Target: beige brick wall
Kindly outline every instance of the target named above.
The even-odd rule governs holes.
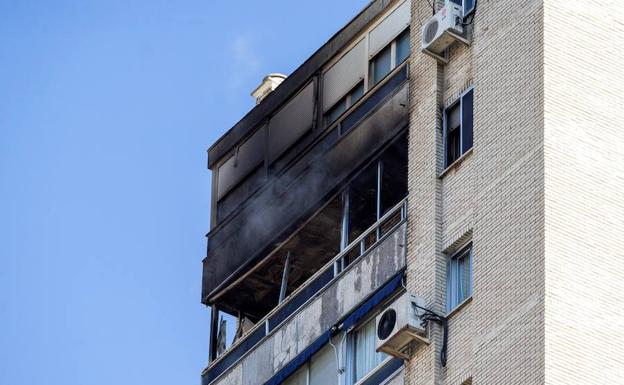
[[[472,234],[474,249],[474,299],[450,317],[448,365],[441,369],[438,357],[441,341],[437,327],[431,346],[418,350],[406,369],[406,384],[440,384],[459,385],[472,379],[473,384],[540,384],[544,382],[544,259],[543,76],[542,1],[528,0],[513,3],[483,0],[479,3],[472,32],[473,42],[470,48],[457,44],[450,49],[451,62],[443,67],[420,52],[420,27],[432,14],[427,2],[412,1],[412,40],[410,100],[408,267],[408,289],[425,296],[436,310],[443,313],[445,301],[446,251],[453,248],[465,234]],[[471,84],[475,87],[474,149],[458,166],[438,177],[443,168],[443,156],[440,109],[451,103]]]
[[[545,312],[546,334],[546,384],[624,384],[624,214],[624,129],[621,119],[624,108],[623,54],[624,16],[623,4],[620,0],[564,1],[545,0],[545,59],[545,138],[546,308]]]

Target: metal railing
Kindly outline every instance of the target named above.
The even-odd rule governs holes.
[[[406,221],[407,213],[407,198],[404,198],[361,234],[330,261],[320,269],[258,322],[251,330],[213,361],[209,365],[202,374],[203,377],[208,376],[207,383],[211,382],[218,377],[261,343],[268,336],[291,318],[299,310],[323,292],[327,287],[341,276],[357,261],[375,247],[389,235],[393,233]]]

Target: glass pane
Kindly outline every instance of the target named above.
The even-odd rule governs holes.
[[[387,356],[385,353],[379,353],[375,351],[376,338],[375,331],[375,319],[373,318],[363,327],[356,331],[354,343],[355,365],[355,381],[358,381],[378,366]]]
[[[391,47],[387,46],[373,59],[371,63],[372,69],[372,79],[373,85],[377,83],[391,71]]]
[[[457,300],[455,304],[456,306],[466,298],[466,294],[465,290],[466,288],[463,271],[464,272],[466,268],[465,257],[457,258],[457,272],[456,276],[457,284]]]
[[[354,104],[363,96],[364,92],[364,84],[365,83],[361,82],[349,93],[350,98],[350,102],[349,106],[351,106]]]
[[[232,345],[233,343],[236,330],[237,317],[222,311],[218,311],[217,337],[216,341],[217,351],[217,356],[219,356],[226,352]]]
[[[464,0],[463,3],[463,9],[464,15],[466,15],[471,12],[474,8],[474,0]]]
[[[346,98],[344,98],[340,101],[327,112],[325,116],[326,116],[326,125],[329,125],[338,119],[338,118],[346,109]]]
[[[397,39],[396,46],[396,60],[397,66],[405,60],[407,59],[410,53],[409,34],[409,29],[400,35]]]
[[[463,259],[461,274],[462,274],[461,280],[462,286],[462,296],[461,301],[462,301],[470,296],[471,289],[470,274],[470,266],[469,257],[467,254]]]
[[[462,139],[462,153],[464,153],[470,149],[473,145],[473,90],[471,90],[462,97],[461,107],[462,109],[462,121],[461,125]]]
[[[338,376],[336,364],[336,357],[333,349],[328,343],[310,359],[310,385],[334,385],[338,384]]]

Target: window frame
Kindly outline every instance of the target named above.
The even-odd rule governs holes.
[[[471,8],[467,10],[466,7],[466,0],[452,0],[450,1],[454,3],[461,6],[462,8],[462,13],[464,18],[465,18],[475,11],[476,7],[476,2],[475,0],[471,0],[472,4]]]
[[[411,31],[409,26],[408,26],[397,34],[388,44],[376,52],[368,61],[368,86],[367,91],[373,88],[380,83],[395,69],[404,62],[408,60],[412,50],[409,38]],[[375,82],[374,76],[375,66],[375,61],[386,49],[390,50],[390,70]],[[408,48],[409,52],[406,58],[399,62],[397,55],[397,44],[399,39],[407,33]]]
[[[470,86],[459,95],[459,97],[450,104],[443,108],[442,114],[443,122],[442,121],[443,129],[443,150],[444,148],[443,158],[444,170],[448,169],[462,159],[464,155],[474,148],[474,86]],[[448,160],[448,151],[447,144],[449,131],[448,126],[448,116],[450,111],[457,106],[459,106],[460,122],[459,131],[459,153],[457,158],[450,162]],[[472,136],[473,138],[471,147],[464,150],[464,132],[465,126],[463,109],[464,99],[472,91],[472,102],[473,106],[472,121]]]
[[[446,270],[446,286],[445,290],[446,300],[446,305],[445,305],[447,314],[450,314],[460,307],[473,296],[473,261],[474,255],[472,242],[470,241],[447,257]],[[453,294],[452,292],[458,288],[462,282],[458,279],[462,276],[457,273],[456,267],[458,260],[465,257],[468,257],[469,269],[469,282],[468,289],[469,289],[464,298],[457,298],[456,303],[451,302]]]
[[[328,127],[339,120],[353,105],[363,98],[366,92],[364,79],[362,79],[345,95],[340,99],[323,114],[323,117],[325,121],[325,126]],[[328,120],[333,111],[341,104],[344,105],[344,110],[339,114],[332,120]],[[356,90],[361,87],[362,88],[362,92],[360,96],[354,99],[354,94]]]
[[[371,315],[365,318],[354,327],[346,331],[347,335],[345,347],[345,363],[344,367],[345,383],[351,385],[358,385],[367,381],[371,376],[382,368],[391,361],[394,357],[384,353],[386,357],[360,379],[356,380],[356,336],[357,332],[364,328],[370,322],[376,323],[376,317],[381,313],[381,309],[371,313]],[[375,337],[376,335],[376,324],[375,326]]]

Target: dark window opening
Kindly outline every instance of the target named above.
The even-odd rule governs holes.
[[[444,110],[444,130],[445,152],[445,168],[449,166],[457,160],[473,146],[473,90],[471,89],[459,98],[456,103]]]
[[[257,322],[279,304],[281,287],[286,265],[287,256],[290,255],[285,296],[289,295],[337,255],[340,251],[342,208],[341,196],[337,196],[306,223],[289,239],[282,244],[278,245],[279,249],[259,265],[234,288],[225,293],[220,302],[228,305],[233,313],[237,309],[243,309],[250,320]]]
[[[349,186],[349,230],[348,243],[352,242],[377,221],[377,163],[374,163],[358,176]]]
[[[407,137],[404,135],[389,147],[382,157],[382,177],[381,200],[381,217],[394,207],[407,196]]]
[[[317,273],[324,272],[329,268],[330,280],[333,275],[333,268],[328,265],[344,248],[377,223],[382,216],[405,198],[407,194],[407,135],[403,134],[396,140],[374,161],[344,186],[344,190],[338,193],[312,217],[298,228],[287,240],[275,245],[275,250],[264,260],[252,268],[217,299],[216,304],[222,311],[237,315],[239,322],[228,320],[228,325],[241,325],[241,319],[244,323],[239,331],[233,332],[234,326],[227,328],[227,349],[234,338],[238,339],[243,337],[263,318],[280,304],[280,300],[295,302],[300,294],[290,296],[307,282],[317,282],[309,280]],[[379,231],[372,231],[364,237],[360,247],[352,248],[341,262],[343,267],[348,265],[362,255],[362,252],[374,246],[385,233],[384,228]],[[396,221],[388,221],[386,225],[388,231],[401,221],[399,214]],[[316,283],[311,283],[303,292]],[[282,289],[283,281],[287,285]]]

